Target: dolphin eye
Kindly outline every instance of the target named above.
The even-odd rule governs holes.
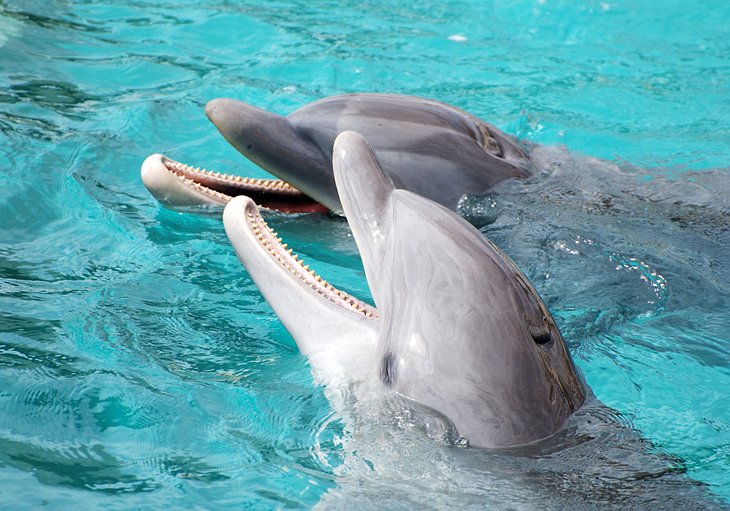
[[[544,328],[530,327],[530,333],[534,341],[538,344],[547,344],[551,339],[551,335],[550,331]]]
[[[551,341],[552,337],[551,331],[549,325],[549,321],[547,317],[543,317],[543,324],[539,326],[530,326],[529,328],[530,334],[536,343],[542,345],[549,343]]]
[[[502,157],[503,155],[502,147],[501,146],[495,137],[493,137],[490,131],[486,125],[480,124],[477,128],[481,136],[483,142],[483,146],[485,150],[494,155],[498,157]]]
[[[495,155],[501,157],[502,155],[502,151],[500,146],[496,140],[492,137],[488,136],[486,140],[486,144],[489,151]]]

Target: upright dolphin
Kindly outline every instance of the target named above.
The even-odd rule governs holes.
[[[364,381],[380,387],[384,393],[393,392],[447,416],[470,445],[486,447],[512,446],[536,441],[557,431],[568,416],[582,404],[586,393],[554,320],[529,282],[506,255],[481,235],[474,227],[450,210],[412,192],[396,188],[361,135],[347,131],[336,138],[333,158],[334,176],[344,211],[354,234],[377,310],[326,283],[289,253],[263,221],[253,201],[245,196],[232,199],[224,211],[225,229],[238,256],[303,353],[308,356],[319,381],[329,385]]]
[[[358,131],[369,141],[396,187],[409,190],[454,209],[462,196],[482,194],[504,179],[528,177],[528,157],[518,143],[495,127],[455,107],[436,101],[417,97],[381,94],[351,94],[326,98],[307,105],[284,117],[232,99],[214,99],[206,105],[206,114],[228,141],[249,159],[283,180],[251,180],[223,174],[201,171],[158,155],[151,156],[143,164],[142,177],[146,186],[162,202],[175,207],[202,204],[224,204],[234,195],[249,195],[261,205],[285,211],[315,211],[328,209],[338,213],[342,210],[332,171],[332,146],[338,134],[347,130]]]

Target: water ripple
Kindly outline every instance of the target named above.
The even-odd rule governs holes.
[[[680,507],[714,506],[698,479],[728,499],[728,397],[730,342],[727,333],[730,287],[730,204],[728,200],[728,7],[703,0],[689,10],[684,1],[667,0],[660,10],[646,2],[451,2],[303,2],[156,0],[55,2],[0,0],[0,179],[0,489],[8,508],[72,507],[83,501],[91,508],[237,508],[380,507],[657,508],[671,498]],[[357,405],[336,414],[310,376],[308,364],[234,256],[217,217],[197,218],[160,209],[139,182],[139,164],[148,153],[164,152],[181,159],[263,177],[265,172],[242,159],[206,120],[202,107],[213,96],[235,97],[284,114],[325,95],[362,91],[396,92],[437,98],[468,110],[529,141],[540,171],[533,179],[505,186],[476,207],[489,223],[481,230],[512,256],[544,296],[600,404],[584,408],[561,433],[530,453],[500,454],[448,447],[430,439],[421,422],[382,417],[382,410],[357,416]],[[332,281],[366,299],[370,296],[354,244],[344,221],[303,215],[273,218],[280,232]]]

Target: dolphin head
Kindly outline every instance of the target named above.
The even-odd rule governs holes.
[[[553,434],[584,400],[585,392],[557,326],[532,286],[507,256],[458,215],[436,203],[408,191],[396,189],[363,137],[354,132],[343,132],[335,140],[333,158],[334,176],[342,205],[360,251],[366,276],[377,309],[328,284],[293,254],[269,228],[251,198],[240,196],[230,200],[223,214],[224,226],[238,257],[311,364],[318,382],[349,388],[354,381],[368,383],[362,388],[394,391],[418,409],[427,408],[449,419],[472,446],[503,447],[529,443]]]
[[[506,255],[457,214],[429,200],[408,191],[396,189],[365,140],[355,132],[344,132],[335,140],[333,156],[334,174],[343,208],[358,245],[372,295],[381,316],[375,355],[375,373],[387,387],[452,419],[460,434],[475,446],[498,447],[528,443],[553,434],[584,399],[584,389],[555,322],[530,283]]]
[[[280,179],[248,178],[191,166],[160,155],[154,155],[145,160],[141,170],[142,180],[152,194],[168,207],[197,210],[224,205],[234,196],[245,195],[264,207],[285,212],[343,212],[332,173],[332,148],[336,136],[343,131],[352,130],[364,135],[376,150],[381,162],[398,188],[407,189],[453,209],[457,209],[465,196],[482,195],[504,180],[529,177],[530,159],[520,144],[493,126],[455,107],[429,99],[407,96],[363,93],[334,96],[305,105],[284,117],[232,99],[222,98],[211,100],[206,107],[207,116],[230,143],[246,157]]]
[[[208,102],[205,109],[207,116],[225,138],[241,153],[255,163],[282,179],[319,203],[331,206],[331,196],[337,196],[332,177],[331,158],[293,126],[287,118],[236,100],[225,98],[218,98]]]

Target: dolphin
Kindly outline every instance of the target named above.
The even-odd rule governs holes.
[[[333,151],[334,179],[341,203],[357,244],[376,308],[342,291],[323,280],[293,254],[264,221],[253,200],[242,195],[228,202],[223,215],[225,230],[240,261],[311,364],[316,381],[331,386],[361,385],[384,395],[397,396],[407,403],[430,410],[450,420],[460,437],[474,447],[498,448],[527,444],[553,435],[570,415],[581,406],[587,393],[553,318],[529,281],[506,255],[465,220],[447,208],[413,192],[397,188],[362,135],[348,130],[337,137]]]
[[[494,126],[464,111],[441,102],[417,97],[385,94],[349,94],[325,98],[304,106],[285,117],[233,99],[215,99],[206,104],[206,114],[226,139],[246,157],[280,179],[253,179],[197,169],[157,154],[148,157],[142,165],[142,180],[151,193],[164,204],[177,208],[226,204],[233,196],[246,195],[265,207],[287,212],[342,211],[332,171],[332,147],[337,134],[349,130],[360,132],[369,142],[396,188],[407,189],[454,210],[464,195],[481,195],[505,179],[529,177],[527,153],[517,142]]]

